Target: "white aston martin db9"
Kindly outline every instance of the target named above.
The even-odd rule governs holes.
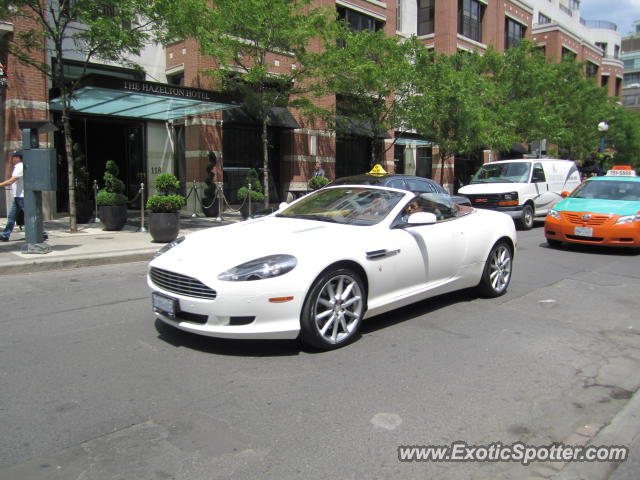
[[[208,229],[180,238],[164,247],[150,263],[147,282],[152,290],[152,308],[159,319],[181,330],[214,337],[291,339],[299,337],[305,342],[321,349],[331,349],[345,345],[355,337],[363,319],[450,291],[474,287],[484,296],[495,297],[505,293],[510,281],[517,234],[512,219],[503,213],[457,205],[445,194],[416,194],[403,190],[376,186],[342,185],[322,189],[301,198],[266,217]]]

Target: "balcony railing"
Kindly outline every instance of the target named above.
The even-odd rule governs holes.
[[[610,30],[617,31],[617,25],[614,23],[609,21],[595,20],[585,20],[581,18],[581,23],[589,28],[596,29],[605,29]]]

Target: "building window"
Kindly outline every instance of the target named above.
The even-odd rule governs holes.
[[[614,48],[614,57],[615,59],[619,59],[620,51],[620,47],[619,45],[615,45]]]
[[[538,24],[547,24],[551,23],[551,18],[539,12],[538,17]]]
[[[634,84],[640,84],[640,73],[625,73],[624,76],[624,83],[628,86]]]
[[[510,18],[506,18],[505,27],[505,49],[516,47],[525,36],[526,27]]]
[[[418,35],[426,35],[435,33],[434,32],[435,0],[418,0],[418,27],[417,29]]]
[[[568,0],[568,6],[570,10],[579,10],[580,6],[580,1],[578,0]]]
[[[605,75],[602,75],[601,78],[601,87],[608,87],[609,80],[609,76]]]
[[[184,71],[181,71],[181,72],[169,75],[167,75],[167,83],[171,85],[180,86],[184,86]]]
[[[608,44],[605,42],[597,42],[594,44],[602,50],[602,55],[605,56],[606,54]]]
[[[569,49],[565,47],[562,47],[562,49],[561,53],[562,59],[568,58],[574,60],[576,59],[576,53]]]
[[[459,22],[458,33],[471,39],[482,43],[482,23],[485,6],[476,0],[459,0],[459,15],[458,13]]]
[[[337,10],[339,19],[345,22],[350,30],[354,32],[363,31],[372,31],[370,32],[381,30],[384,26],[384,22],[368,15],[342,7],[338,7]]]
[[[589,78],[594,78],[597,76],[599,67],[595,63],[587,61],[586,64],[586,77]]]
[[[403,15],[402,2],[403,0],[396,0],[396,31],[402,31],[402,13]]]

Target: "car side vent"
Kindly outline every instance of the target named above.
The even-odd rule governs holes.
[[[152,267],[149,274],[152,282],[159,287],[167,291],[181,295],[197,298],[212,300],[217,297],[217,292],[196,279],[188,276],[153,267]]]

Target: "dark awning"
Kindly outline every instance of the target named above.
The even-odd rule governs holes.
[[[346,116],[336,116],[336,126],[339,133],[348,134],[359,136],[382,138],[386,139],[393,138],[387,131],[378,131],[374,133],[373,123],[369,120],[364,120]]]
[[[272,127],[292,129],[300,128],[299,124],[291,114],[287,108],[283,107],[272,107],[269,111],[267,124]],[[223,122],[229,124],[258,125],[261,123],[252,117],[243,107],[230,110],[225,110],[223,113]]]
[[[73,112],[78,113],[105,115],[164,121],[229,109],[238,108],[240,101],[232,96],[211,91],[159,83],[142,81],[92,74],[81,79],[78,86],[74,91],[71,106]],[[60,90],[57,88],[50,91],[50,109],[59,111],[62,109]]]

